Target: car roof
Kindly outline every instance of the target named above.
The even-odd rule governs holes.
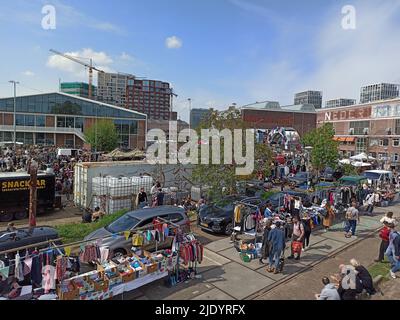
[[[366,173],[373,173],[382,174],[389,173],[387,174],[392,174],[392,172],[391,171],[383,170],[367,170],[363,172]]]
[[[159,216],[160,215],[162,215],[174,213],[184,213],[185,211],[184,209],[176,206],[165,205],[167,206],[160,206],[152,208],[146,208],[140,209],[126,213],[130,216],[139,219],[146,219]]]

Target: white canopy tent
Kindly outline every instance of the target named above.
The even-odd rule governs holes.
[[[360,154],[350,157],[350,160],[361,161],[375,160],[376,159],[372,157],[367,155],[366,153],[360,153]]]
[[[351,164],[351,160],[349,159],[343,159],[338,161],[340,162],[338,163],[345,164]]]
[[[371,166],[371,164],[366,162],[356,161],[351,163],[353,165],[351,166],[358,167],[367,167]]]

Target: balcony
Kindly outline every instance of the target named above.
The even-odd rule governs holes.
[[[74,128],[52,127],[46,127],[24,126],[16,126],[16,131],[19,132],[26,132],[45,133],[49,133],[70,134],[74,134],[84,141],[84,135],[80,128]],[[1,125],[0,127],[0,131],[8,131],[13,132],[14,130],[14,126],[5,125]]]

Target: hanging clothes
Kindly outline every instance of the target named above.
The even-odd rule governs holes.
[[[55,279],[61,281],[64,279],[68,266],[69,259],[67,257],[59,256],[58,256],[56,260],[56,264]]]
[[[19,253],[17,251],[17,253],[15,256],[15,268],[14,275],[18,281],[23,281],[24,279],[24,270]]]
[[[34,286],[39,287],[42,282],[42,255],[37,252],[38,251],[33,251],[32,253],[33,257],[32,255],[31,275],[31,281]]]
[[[240,223],[242,218],[241,211],[241,210],[243,206],[244,205],[236,205],[234,211],[234,217],[235,223]]]
[[[55,289],[56,287],[55,288],[56,283],[55,280],[56,268],[51,265],[46,265],[42,270],[42,287],[45,291],[46,294],[50,292],[48,291]]]
[[[28,250],[27,252],[23,262],[23,267],[24,271],[23,272],[24,276],[26,276],[30,274],[31,273],[32,265],[32,257],[28,256]]]
[[[9,271],[10,267],[9,266],[5,266],[2,268],[0,268],[0,276],[3,277],[3,281],[7,279],[9,276]]]
[[[109,256],[109,253],[110,251],[108,247],[101,247],[100,250],[100,262],[103,263],[108,260]]]

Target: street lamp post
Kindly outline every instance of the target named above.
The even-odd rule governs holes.
[[[191,118],[191,98],[188,98],[189,106],[189,131],[191,128],[191,120],[190,122]]]
[[[13,140],[14,152],[16,152],[16,85],[20,83],[14,80],[10,80],[9,82],[13,84],[13,88],[14,96],[13,94],[14,99],[13,106],[13,123],[14,135]]]

